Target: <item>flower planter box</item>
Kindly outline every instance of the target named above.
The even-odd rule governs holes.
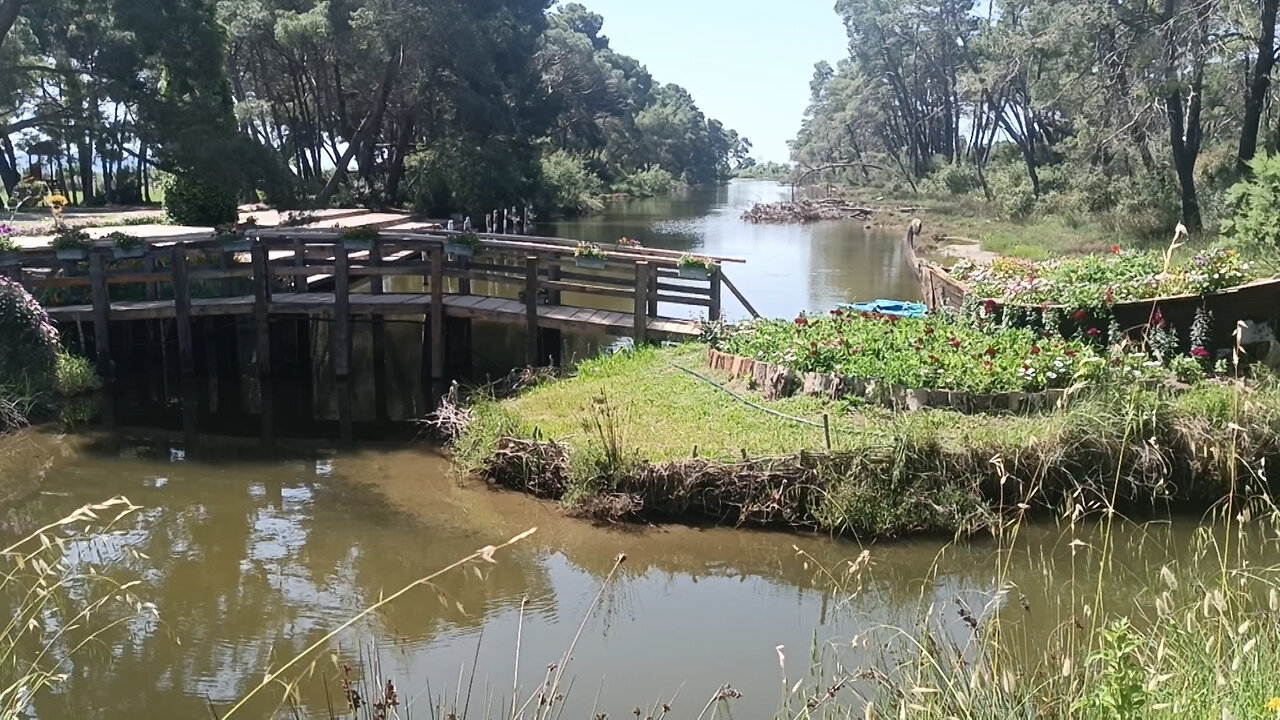
[[[445,252],[450,255],[457,257],[470,257],[474,256],[474,248],[469,245],[454,243],[450,243],[446,242],[444,246]]]
[[[575,265],[580,268],[600,270],[605,269],[607,262],[605,258],[583,257],[575,258]]]
[[[7,252],[0,252],[0,267],[11,267],[20,265],[22,261],[22,253],[15,251],[11,251]]]
[[[84,248],[71,248],[67,249],[55,249],[55,255],[58,260],[70,260],[77,261],[86,259],[88,255],[88,250]]]
[[[112,252],[113,258],[118,260],[123,259],[137,259],[145,256],[148,248],[144,246],[137,246],[139,247],[127,248],[112,247]]]
[[[245,239],[241,240],[223,242],[218,244],[218,249],[224,252],[247,252],[251,250],[252,244],[251,240]]]
[[[700,266],[686,266],[678,266],[678,274],[681,279],[704,280],[710,279],[710,272],[707,268]]]
[[[354,251],[371,251],[373,246],[373,240],[369,239],[343,239],[341,242],[343,248],[349,252]]]

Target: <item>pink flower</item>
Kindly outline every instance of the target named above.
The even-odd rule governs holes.
[[[1087,317],[1087,311],[1081,309],[1074,312],[1072,317],[1076,321],[1081,321]]]
[[[987,314],[990,314],[994,313],[998,306],[997,302],[993,299],[987,299],[984,303],[984,309]]]
[[[809,322],[808,318],[801,314],[794,321],[797,326],[802,327],[807,326]]]
[[[1122,250],[1121,246],[1117,245],[1113,245],[1110,249],[1112,254],[1121,254]]]
[[[1190,353],[1192,357],[1198,360],[1206,360],[1210,358],[1210,353],[1205,347],[1197,346],[1192,348]]]
[[[1087,330],[1087,334],[1092,337],[1096,337],[1100,335],[1101,331],[1096,327],[1092,327]]]

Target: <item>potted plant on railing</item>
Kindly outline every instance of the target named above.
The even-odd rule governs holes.
[[[620,238],[617,244],[620,246],[630,248],[639,248],[643,246],[640,241],[635,239],[626,237]]]
[[[340,234],[341,244],[346,251],[371,251],[374,242],[379,236],[378,228],[363,226],[343,229]]]
[[[0,267],[11,267],[21,264],[21,258],[20,247],[14,238],[16,232],[12,225],[5,223],[0,223]]]
[[[458,235],[453,236],[446,240],[444,248],[447,254],[457,257],[473,257],[481,245],[481,240],[477,234],[473,233],[463,233]]]
[[[606,254],[598,245],[588,242],[579,242],[574,253],[575,263],[576,267],[600,270],[604,269],[607,263]]]
[[[66,227],[59,230],[51,244],[58,260],[86,260],[92,239],[82,229]]]
[[[230,224],[215,226],[215,239],[220,250],[227,252],[248,252],[251,248],[252,242],[237,226]]]
[[[141,238],[119,231],[108,234],[107,238],[112,243],[112,254],[114,259],[134,259],[143,257],[146,252],[146,248]]]
[[[685,254],[678,260],[678,272],[680,278],[699,280],[708,280],[717,270],[717,263],[713,260],[704,256]]]

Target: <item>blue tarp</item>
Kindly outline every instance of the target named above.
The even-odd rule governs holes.
[[[855,312],[915,318],[924,317],[927,313],[927,307],[924,303],[883,299],[878,299],[873,301],[841,304],[842,309]]]

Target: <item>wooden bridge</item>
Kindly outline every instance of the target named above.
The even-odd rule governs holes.
[[[440,230],[404,231],[382,230],[374,240],[343,239],[342,230],[279,229],[253,231],[236,243],[223,243],[213,238],[151,238],[128,259],[106,244],[91,247],[83,258],[68,259],[47,248],[25,250],[0,269],[40,295],[51,317],[60,323],[92,323],[93,353],[103,374],[112,374],[111,335],[114,321],[157,320],[175,326],[178,360],[183,374],[194,372],[192,318],[224,316],[251,316],[256,336],[255,362],[259,374],[271,372],[271,322],[280,317],[329,319],[334,373],[340,381],[350,373],[353,317],[373,319],[376,328],[385,316],[423,317],[423,376],[439,387],[445,379],[445,318],[476,319],[521,326],[526,332],[525,362],[535,365],[558,360],[559,331],[596,333],[632,337],[638,342],[698,337],[702,320],[689,317],[695,312],[715,321],[722,316],[722,292],[727,289],[754,315],[754,310],[725,274],[723,265],[742,261],[715,256],[715,267],[702,279],[681,278],[678,251],[599,244],[605,254],[604,263],[575,260],[576,241],[541,237],[483,234],[471,257],[454,243],[459,233]],[[659,308],[685,311],[683,317],[659,315]]]

